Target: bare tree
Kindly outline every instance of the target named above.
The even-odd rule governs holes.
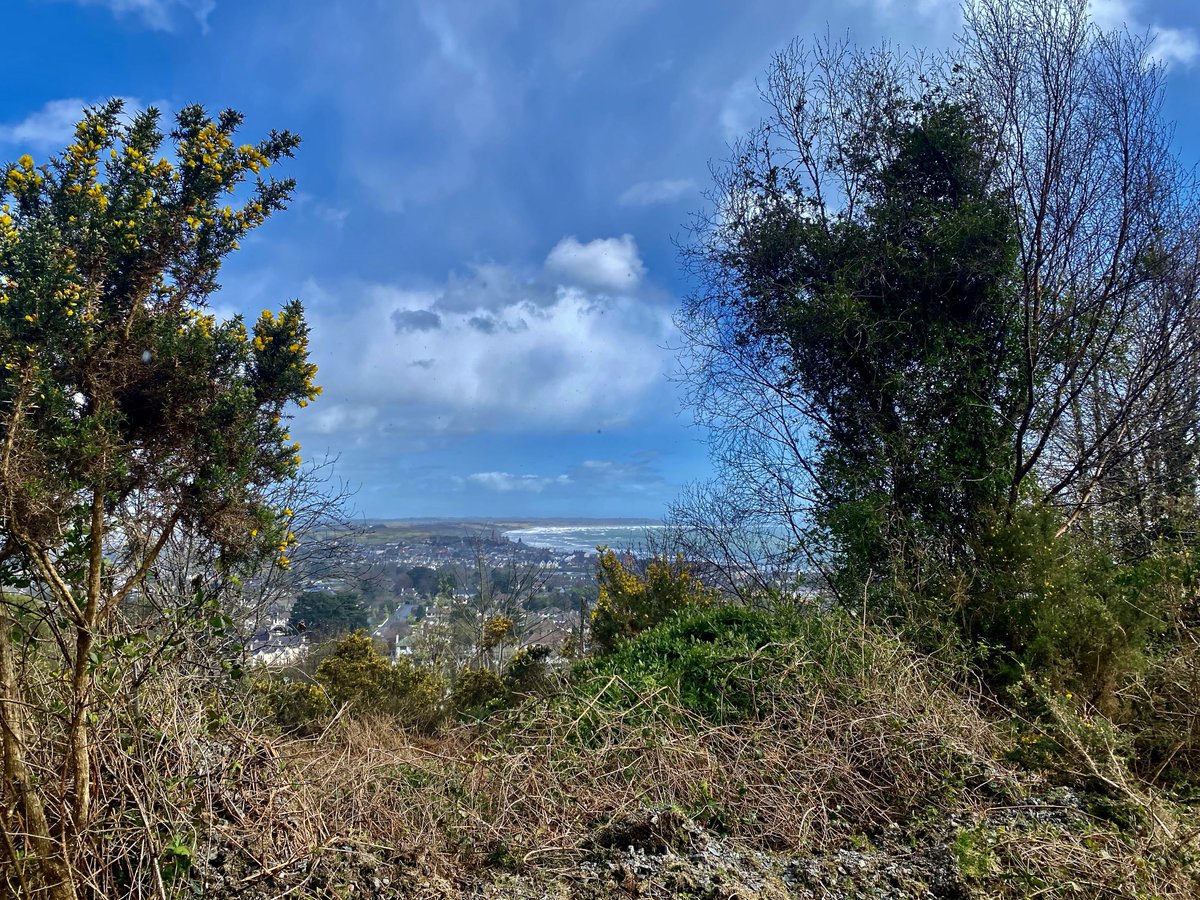
[[[727,472],[723,481],[687,485],[667,512],[673,528],[668,544],[690,560],[703,561],[705,583],[745,603],[808,601],[812,589],[824,587],[823,572],[816,549],[820,539],[804,521],[802,509],[779,505],[780,493],[764,496],[761,490],[768,485],[730,479]]]
[[[503,667],[506,651],[518,649],[526,632],[526,604],[545,587],[549,571],[539,562],[522,559],[491,542],[481,533],[470,537],[471,561],[456,566],[445,587],[461,596],[440,596],[432,614],[419,625],[421,652],[431,665],[450,669],[450,675],[462,665],[493,668],[498,671]]]
[[[1158,505],[1195,487],[1179,483],[1181,471],[1195,468],[1197,321],[1194,313],[1200,257],[1196,180],[1178,161],[1171,146],[1172,128],[1161,116],[1165,72],[1147,37],[1099,30],[1090,20],[1084,0],[1045,3],[1034,0],[983,0],[966,4],[967,27],[961,39],[964,64],[970,69],[969,94],[996,126],[998,169],[1013,203],[1019,248],[1016,288],[1021,314],[1020,386],[1008,415],[1016,425],[1009,503],[1014,506],[1025,482],[1034,480],[1045,500],[1065,510],[1063,529],[1105,505],[1140,507],[1141,525],[1150,526],[1146,497],[1154,494]]]
[[[288,513],[290,533],[286,563],[277,554],[247,566],[232,568],[221,564],[218,553],[204,540],[184,529],[175,530],[142,588],[122,610],[128,628],[153,640],[157,653],[147,658],[141,669],[151,673],[165,651],[178,658],[180,645],[188,645],[188,664],[208,672],[242,665],[251,636],[266,623],[283,618],[303,586],[316,580],[355,580],[364,576],[353,539],[362,530],[352,517],[352,489],[335,475],[336,458],[327,457],[307,463],[294,478],[274,485],[266,492],[272,507]],[[202,631],[195,628],[196,615],[203,613],[210,626]]]
[[[896,200],[885,183],[905,142],[938,108],[958,111],[976,135],[981,198],[999,198],[1008,210],[1013,261],[996,283],[996,322],[979,343],[992,349],[974,368],[988,372],[975,404],[994,425],[1007,461],[981,458],[976,472],[954,477],[959,485],[1001,478],[1005,487],[993,505],[1002,520],[1030,502],[1057,510],[1062,530],[1085,527],[1134,551],[1137,534],[1159,534],[1166,519],[1192,507],[1196,489],[1198,321],[1194,313],[1200,257],[1195,180],[1173,154],[1170,125],[1160,115],[1165,72],[1146,37],[1097,29],[1083,0],[979,0],[968,3],[959,51],[942,58],[859,50],[836,39],[793,45],[776,57],[761,87],[766,118],[715,172],[711,213],[698,217],[682,258],[700,287],[676,318],[684,337],[683,378],[699,423],[708,428],[718,478],[681,499],[672,517],[699,535],[698,550],[743,582],[756,557],[787,566],[787,551],[773,556],[754,549],[772,541],[790,551],[793,565],[831,577],[845,562],[819,520],[841,501],[825,454],[840,440],[852,455],[855,441],[876,441],[877,490],[886,493],[927,474],[937,436],[905,402],[906,391],[948,392],[947,369],[930,368],[928,353],[860,377],[861,393],[839,399],[799,366],[804,332],[797,314],[814,295],[870,304],[897,285],[851,260],[839,271],[812,274],[824,247],[857,228],[876,227],[880,206]],[[919,582],[932,565],[967,566],[975,544],[962,525],[950,524],[945,549],[899,545],[893,561]],[[889,336],[886,315],[868,330],[841,333],[851,366]],[[859,403],[878,422],[857,436],[838,419],[837,402]],[[972,265],[970,246],[912,259],[945,268]],[[884,254],[908,252],[902,214],[899,237]]]

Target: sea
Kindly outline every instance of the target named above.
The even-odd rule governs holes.
[[[580,551],[595,554],[597,546],[606,546],[615,550],[626,550],[638,553],[646,552],[648,548],[657,546],[665,536],[669,526],[650,524],[613,526],[595,525],[571,525],[537,526],[505,531],[504,536],[513,541],[519,540],[530,546],[549,549],[558,552],[571,552]]]

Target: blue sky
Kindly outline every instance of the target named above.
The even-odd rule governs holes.
[[[6,90],[0,93],[0,161],[31,151],[39,160],[65,145],[82,105],[115,96],[173,111],[190,102],[244,111],[248,138],[283,127],[301,133],[304,145],[288,170],[300,183],[292,209],[268,223],[226,267],[217,311],[251,313],[299,296],[308,308],[324,397],[299,415],[292,429],[307,455],[338,454],[340,477],[359,487],[355,505],[366,516],[661,516],[682,484],[709,474],[703,433],[691,426],[675,383],[672,312],[689,288],[674,247],[692,213],[704,208],[709,169],[760,116],[755,80],[792,36],[847,32],[861,44],[948,46],[959,24],[955,0],[846,0],[841,4],[752,0],[461,0],[5,0]],[[1155,33],[1169,72],[1167,114],[1178,121],[1179,152],[1191,164],[1200,159],[1200,11],[1188,0],[1094,0],[1093,11],[1102,22]]]

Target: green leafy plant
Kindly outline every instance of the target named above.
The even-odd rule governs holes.
[[[552,651],[549,646],[538,644],[521,648],[516,651],[505,666],[502,676],[510,691],[518,695],[530,695],[550,690],[552,683],[552,674],[549,667],[548,660]]]
[[[162,627],[136,615],[138,597],[168,543],[184,539],[206,548],[217,577],[229,577],[239,564],[271,559],[285,567],[294,542],[290,511],[270,504],[271,487],[294,477],[301,461],[284,420],[318,395],[302,305],[294,300],[248,324],[239,316],[221,322],[208,308],[225,256],[288,201],[294,182],[269,178],[264,171],[294,153],[299,138],[276,131],[256,143],[238,143],[242,115],[229,109],[213,117],[197,104],[181,108],[167,141],[154,108],[126,117],[120,100],[84,111],[69,147],[39,166],[28,154],[0,168],[0,583],[21,589],[20,601],[0,600],[0,723],[5,779],[45,888],[55,900],[75,897],[77,885],[71,867],[92,821],[94,711],[113,653],[137,652],[129,635]],[[13,641],[13,622],[33,617],[58,635],[30,665],[29,646]],[[62,706],[51,727],[34,729],[31,718],[45,705]],[[40,766],[63,776],[43,781],[33,773]],[[102,703],[127,703],[117,687]],[[189,627],[202,631],[212,614]]]
[[[181,880],[185,880],[190,875],[193,864],[193,849],[182,836],[175,836],[163,847],[161,868],[164,881],[174,888]]]
[[[325,690],[335,706],[348,705],[358,716],[390,716],[404,724],[426,730],[434,728],[443,716],[441,704],[443,689],[442,680],[428,670],[420,668],[403,658],[391,662],[380,653],[369,636],[361,630],[338,641],[332,653],[321,662],[316,671],[316,679]]]
[[[783,612],[771,614],[736,606],[701,607],[685,607],[671,617],[618,646],[612,653],[576,666],[575,677],[592,688],[611,682],[607,692],[615,703],[625,694],[642,695],[666,688],[687,711],[718,721],[732,721],[758,714],[761,702],[770,705],[771,690],[783,684],[768,677],[792,670],[796,659],[810,652],[835,665],[839,662],[826,633],[840,630],[840,620],[812,621]]]
[[[261,678],[254,686],[254,693],[262,700],[275,723],[284,731],[302,736],[313,734],[333,710],[328,694],[320,685],[309,681],[289,680],[282,677]]]
[[[601,547],[597,564],[598,596],[590,617],[592,646],[599,653],[612,651],[620,640],[637,634],[687,606],[710,604],[716,597],[689,570],[681,554],[672,559],[664,553],[654,556],[639,573],[632,558],[620,556],[610,549]]]
[[[962,829],[956,834],[952,847],[953,854],[961,872],[967,879],[978,880],[991,874],[996,870],[998,862],[993,848],[994,836],[983,826],[972,829]]]
[[[487,669],[466,669],[458,673],[450,693],[450,706],[461,716],[469,718],[477,718],[492,710],[504,705],[509,695],[508,687],[502,677]]]

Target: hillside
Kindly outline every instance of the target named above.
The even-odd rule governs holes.
[[[1042,697],[1054,713],[1038,721],[999,710],[959,668],[837,614],[755,613],[733,607],[681,613],[607,657],[577,665],[569,677],[526,683],[527,693],[422,734],[350,705],[305,738],[291,737],[251,718],[254,702],[221,707],[225,722],[215,733],[196,727],[215,710],[183,694],[155,709],[153,733],[162,735],[153,770],[125,788],[177,842],[156,859],[154,842],[134,829],[121,832],[125,856],[112,859],[140,881],[156,866],[170,895],[227,898],[307,897],[800,898],[1187,898],[1200,891],[1196,811],[1186,790],[1156,789],[1128,772],[1101,717],[1063,698]],[[108,802],[132,808],[116,794]]]

